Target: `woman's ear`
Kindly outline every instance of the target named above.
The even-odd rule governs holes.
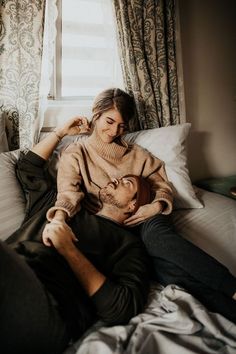
[[[101,115],[102,114],[96,113],[98,114],[94,114],[90,123],[90,128],[92,132],[94,128],[97,120],[98,120]]]
[[[97,121],[101,115],[101,113],[97,113],[95,114],[94,114],[92,119],[92,123],[95,123],[96,119]]]

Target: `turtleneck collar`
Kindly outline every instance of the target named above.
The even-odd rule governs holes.
[[[106,143],[102,141],[102,140],[97,133],[96,128],[95,128],[92,133],[86,141],[86,145],[90,145],[96,152],[104,158],[111,160],[118,160],[122,158],[126,152],[128,148],[128,144],[122,139],[117,140],[111,143]]]

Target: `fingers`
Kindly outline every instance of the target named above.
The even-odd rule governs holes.
[[[52,222],[46,225],[42,235],[42,240],[45,246],[49,247],[53,246],[57,249],[59,247],[71,244],[71,242],[78,242],[78,240],[69,226],[64,222],[56,220],[53,220]]]
[[[74,121],[74,125],[76,125],[80,127],[81,126],[89,127],[89,123],[87,117],[83,116],[79,116],[75,118]]]
[[[50,238],[46,237],[41,238],[43,239],[43,243],[45,246],[50,247],[52,246],[52,242],[51,242]]]
[[[142,217],[141,219],[141,217],[134,220],[126,222],[128,221],[126,221],[123,223],[127,226],[133,226],[140,223],[141,222],[142,222],[146,219]]]
[[[145,218],[142,214],[142,216],[138,215],[134,215],[124,221],[124,223],[127,227],[128,226],[134,225],[141,222],[145,220]]]
[[[71,237],[74,242],[78,242],[78,238],[75,236],[73,232],[71,233]]]
[[[52,245],[52,243],[49,237],[50,230],[49,229],[47,224],[43,232],[42,237],[43,244],[48,247],[51,247]]]
[[[87,118],[83,116],[77,116],[79,117],[75,117],[71,125],[71,128],[75,130],[74,133],[72,129],[73,134],[81,134],[86,133],[90,131],[90,127],[89,122]]]

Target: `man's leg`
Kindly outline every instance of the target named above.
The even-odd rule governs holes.
[[[1,349],[4,354],[30,354],[35,353],[52,354],[61,353],[67,344],[68,340],[65,326],[60,318],[58,313],[46,291],[34,273],[26,263],[12,250],[5,244],[0,241],[0,337]]]
[[[205,286],[222,293],[231,298],[236,291],[236,278],[221,264],[217,260],[210,256],[199,248],[179,235],[174,229],[168,216],[158,215],[143,223],[139,228],[141,236],[149,254],[153,257],[164,260],[179,268],[179,272],[183,272],[184,277],[186,273],[197,281]],[[156,267],[155,272],[157,273],[161,272],[157,265]],[[162,269],[163,272],[167,274],[168,270]]]
[[[171,284],[175,284],[180,286],[186,289],[189,293],[195,297],[210,311],[218,313],[222,315],[230,320],[236,324],[236,301],[222,293],[218,291],[214,290],[200,282],[196,280],[190,275],[186,272],[181,269],[174,264],[160,258],[152,257],[153,264],[156,271],[155,280],[159,281],[164,286]]]

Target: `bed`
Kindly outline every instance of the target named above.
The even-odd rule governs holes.
[[[147,305],[142,313],[131,319],[127,325],[123,326],[106,327],[99,321],[85,333],[76,343],[72,343],[63,354],[70,354],[159,354],[172,353],[176,354],[205,353],[236,353],[236,325],[218,314],[209,312],[203,305],[184,289],[172,284],[164,288],[159,283],[152,283]],[[186,238],[216,258],[228,267],[236,277],[236,200],[192,186],[187,165],[186,142],[191,125],[187,123],[180,125],[144,131],[128,134],[125,139],[131,142],[136,142],[153,153],[165,162],[166,170],[175,192],[175,207],[172,217],[177,230]],[[19,226],[24,216],[24,197],[15,175],[14,168],[20,152],[18,151],[0,153],[0,177],[1,181],[0,198],[0,237],[3,241]],[[78,136],[63,139],[54,154],[50,163],[51,173],[55,175],[58,159],[61,149],[72,141],[87,138]],[[10,217],[14,214],[14,218]]]

